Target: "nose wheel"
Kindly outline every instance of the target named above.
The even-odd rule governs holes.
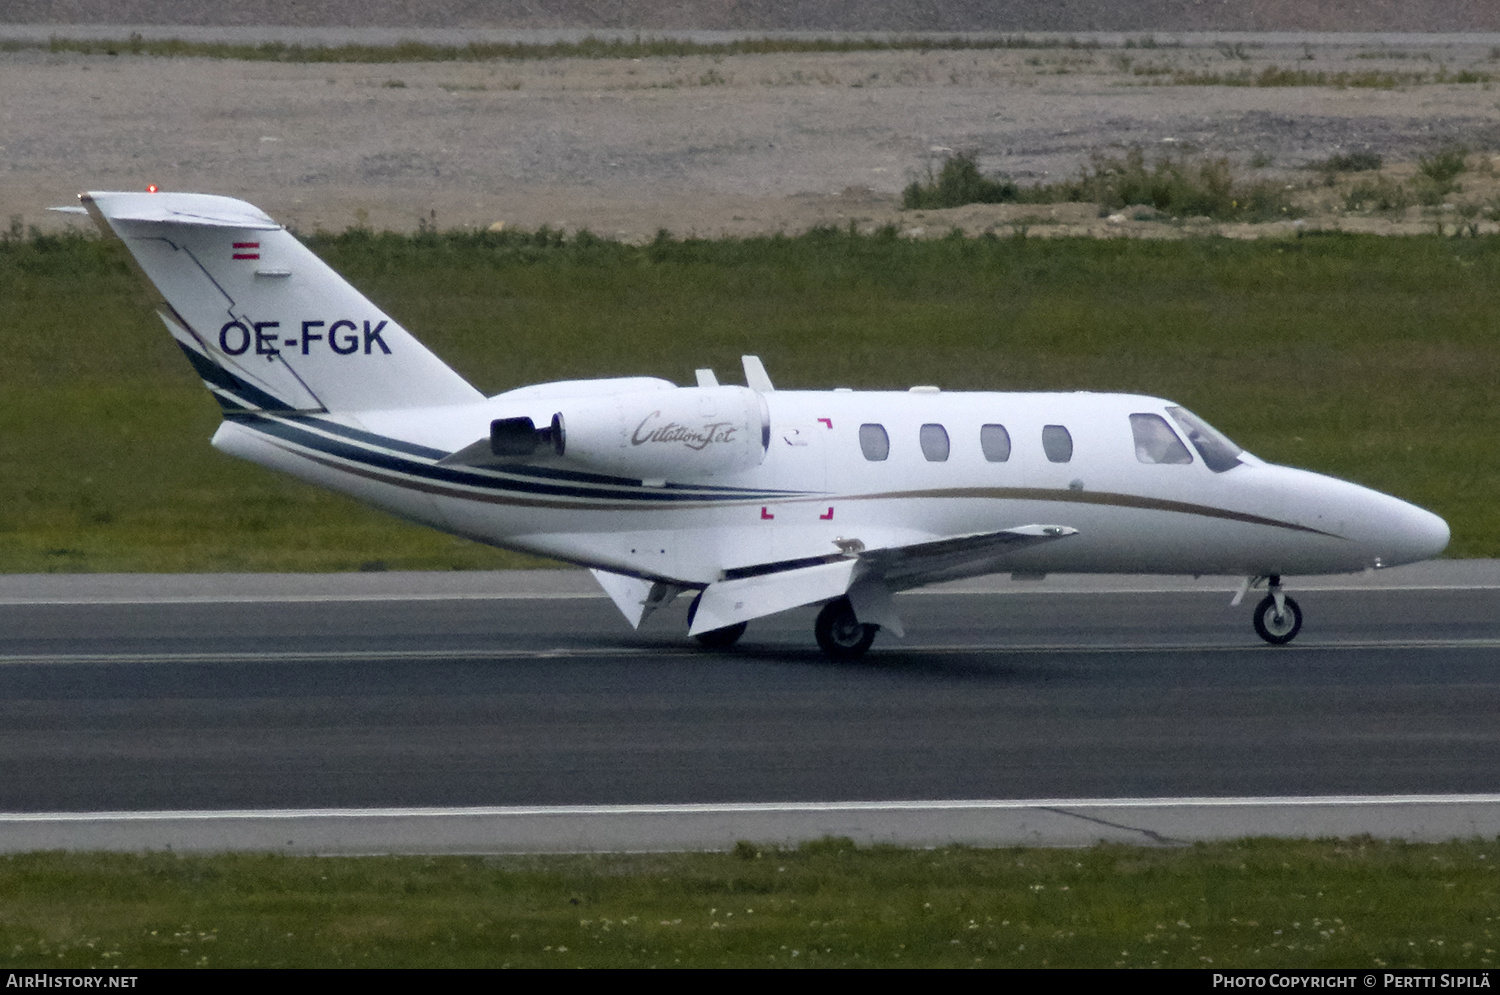
[[[1302,613],[1296,601],[1284,595],[1277,588],[1260,601],[1255,610],[1253,621],[1257,634],[1268,643],[1275,645],[1285,645],[1295,638],[1302,625]]]
[[[1231,602],[1231,606],[1238,606],[1247,592],[1264,580],[1270,592],[1256,606],[1253,618],[1254,629],[1259,636],[1271,645],[1283,645],[1292,641],[1300,631],[1303,619],[1302,613],[1297,603],[1283,593],[1280,575],[1247,576]]]

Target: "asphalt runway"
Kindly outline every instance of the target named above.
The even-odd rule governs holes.
[[[1249,604],[1231,608],[1224,590],[963,590],[898,596],[910,638],[880,638],[864,662],[834,665],[817,654],[809,609],[758,621],[733,652],[705,653],[685,640],[681,602],[632,633],[607,600],[572,581],[537,592],[336,593],[259,590],[219,596],[182,577],[176,593],[79,599],[48,595],[44,577],[31,598],[0,591],[0,812],[44,812],[925,800],[1470,794],[1500,791],[1500,591],[1492,586],[1296,590],[1307,620],[1296,644],[1274,649],[1251,632]]]

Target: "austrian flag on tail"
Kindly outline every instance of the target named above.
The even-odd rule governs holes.
[[[258,260],[260,256],[258,251],[260,247],[260,242],[233,242],[234,253],[232,258],[236,260]]]

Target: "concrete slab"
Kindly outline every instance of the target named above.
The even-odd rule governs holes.
[[[1249,837],[1317,838],[1361,835],[1415,841],[1500,837],[1500,795],[1255,798],[1087,799],[669,805],[496,807],[490,808],[0,814],[0,853],[44,850],[221,852],[260,851],[299,854],[409,854],[723,851],[742,840],[788,847],[827,836],[849,837],[861,845],[1088,846],[1102,841],[1165,846]]]

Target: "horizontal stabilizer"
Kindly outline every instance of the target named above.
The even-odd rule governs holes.
[[[858,561],[851,558],[757,576],[717,582],[709,585],[702,594],[690,631],[693,636],[792,608],[841,596],[849,589]]]
[[[514,458],[497,457],[492,448],[490,436],[486,436],[454,452],[438,461],[438,466],[465,466],[486,467],[500,465],[506,462],[516,462]]]
[[[185,193],[160,194],[152,193],[103,192],[84,195],[99,203],[110,220],[152,223],[160,223],[246,230],[275,231],[282,227],[266,214],[248,203],[223,196]]]

